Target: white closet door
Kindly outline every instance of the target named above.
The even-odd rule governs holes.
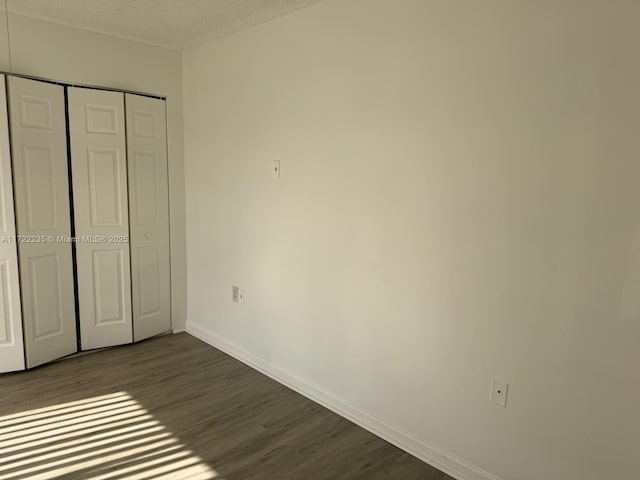
[[[6,103],[5,76],[0,74],[0,373],[25,369],[18,270],[17,245],[15,238],[15,225],[11,163],[8,130],[8,121]]]
[[[132,342],[131,295],[127,187],[127,174],[125,134],[124,94],[83,88],[68,88],[68,95],[75,229],[78,240],[76,244],[81,346],[84,350]]]
[[[18,245],[27,366],[32,367],[75,352],[77,348],[75,306],[71,244],[58,238],[71,236],[64,90],[61,86],[10,76],[9,81],[15,208],[17,220],[17,233],[24,237]]]
[[[166,125],[165,101],[132,94],[126,94],[128,169],[131,248],[132,292],[134,339],[136,341],[171,330],[170,299],[170,259]]]

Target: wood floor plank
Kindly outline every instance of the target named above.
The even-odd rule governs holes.
[[[0,478],[14,479],[27,478],[98,479],[193,478],[227,480],[325,480],[329,479],[368,480],[399,479],[406,480],[452,480],[449,476],[418,460],[350,422],[221,352],[186,334],[154,338],[134,345],[113,348],[76,356],[26,372],[0,375]]]

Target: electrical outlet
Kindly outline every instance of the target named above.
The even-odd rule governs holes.
[[[492,386],[490,400],[492,402],[503,407],[507,407],[507,399],[509,384],[505,382],[494,377],[492,380]]]
[[[238,289],[238,303],[243,304],[245,303],[245,293],[244,289],[240,289],[242,288]]]
[[[232,286],[232,301],[236,303],[240,302],[239,301],[239,291],[240,289],[236,286]]]
[[[273,175],[275,178],[279,178],[280,176],[280,161],[278,160],[274,160],[273,163]]]

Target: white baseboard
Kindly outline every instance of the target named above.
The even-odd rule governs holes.
[[[273,379],[323,406],[445,473],[458,480],[501,480],[500,478],[418,438],[414,435],[371,414],[353,405],[345,399],[293,373],[276,366],[251,353],[239,345],[221,336],[210,329],[189,320],[186,325],[186,332],[233,357]]]
[[[172,332],[174,334],[184,333],[186,330],[185,328],[181,328],[179,329],[173,329]]]

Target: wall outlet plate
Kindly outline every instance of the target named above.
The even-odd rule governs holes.
[[[274,160],[272,170],[273,168],[273,175],[275,178],[279,178],[280,176],[280,160]]]
[[[238,303],[243,304],[245,303],[245,293],[244,289],[240,289],[242,288],[238,289]]]
[[[509,384],[506,382],[498,379],[494,377],[492,380],[492,384],[490,400],[492,402],[503,407],[507,407],[507,400]]]

